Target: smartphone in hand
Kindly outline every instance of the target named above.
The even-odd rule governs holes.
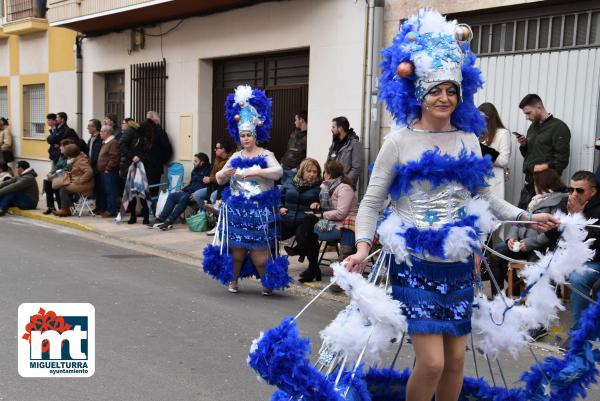
[[[522,137],[523,135],[515,131],[513,131],[512,134],[516,136],[518,138]]]

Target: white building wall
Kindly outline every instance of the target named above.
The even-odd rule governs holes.
[[[210,59],[310,47],[308,126],[308,154],[324,162],[331,139],[329,129],[331,119],[339,115],[346,115],[354,128],[360,132],[365,44],[365,3],[342,0],[297,0],[297,1],[265,3],[204,17],[186,19],[177,30],[162,38],[162,52],[160,38],[146,36],[145,49],[128,54],[130,39],[129,31],[85,39],[83,44],[84,78],[84,121],[103,116],[96,107],[104,88],[93,74],[117,70],[126,70],[125,114],[129,114],[129,68],[131,64],[161,60],[164,56],[167,61],[167,128],[174,148],[178,147],[179,114],[192,113],[195,136],[193,152],[210,150],[212,99],[212,64]],[[162,24],[163,32],[174,26],[175,22]],[[158,34],[160,29],[148,29],[147,33]]]
[[[589,49],[484,57],[478,59],[485,81],[484,88],[476,95],[476,104],[491,102],[496,106],[505,125],[511,131],[517,131],[524,134],[529,125],[518,105],[523,96],[529,93],[536,93],[540,95],[548,111],[568,125],[571,131],[570,162],[562,177],[566,181],[576,170],[594,170],[594,138],[600,135],[598,121],[600,89],[600,48]],[[517,203],[523,183],[522,165],[523,161],[515,138],[511,137],[512,141],[511,170],[511,179],[507,186],[507,200]]]
[[[19,70],[20,75],[44,73],[48,73],[48,40],[46,31],[22,36],[19,39]]]
[[[49,99],[48,112],[56,113],[62,111],[66,112],[68,115],[68,125],[77,131],[77,117],[75,113],[77,109],[76,98],[77,89],[76,74],[74,71],[67,71],[65,72],[57,72],[49,73],[48,81],[49,89]],[[83,127],[85,130],[85,123]]]
[[[9,59],[10,61],[9,52],[9,48],[8,39],[0,39],[0,60],[3,60],[0,63],[0,76],[10,76],[10,66]]]

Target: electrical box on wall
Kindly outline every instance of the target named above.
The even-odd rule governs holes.
[[[178,159],[186,161],[192,160],[193,150],[193,122],[191,113],[187,113],[185,114],[180,114],[179,135]]]
[[[128,53],[131,54],[131,52],[138,51],[142,49],[144,49],[145,43],[145,33],[144,28],[136,28],[131,30],[131,36],[130,47]]]

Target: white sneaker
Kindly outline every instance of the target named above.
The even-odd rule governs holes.
[[[152,229],[159,229],[163,226],[163,222],[158,220],[156,220],[156,223],[149,227]]]
[[[206,232],[206,235],[209,236],[214,236],[216,233],[216,227]]]

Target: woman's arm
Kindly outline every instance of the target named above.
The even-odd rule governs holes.
[[[231,156],[227,161],[221,170],[218,171],[215,176],[216,180],[219,185],[223,185],[227,183],[230,179],[231,175],[228,175],[229,170],[232,168],[231,165],[231,161],[239,155],[239,152],[237,152]]]
[[[400,150],[394,139],[391,135],[384,143],[376,159],[367,190],[360,204],[356,220],[356,242],[366,242],[370,247],[384,203],[389,195],[389,188],[395,176],[395,168],[399,158]]]
[[[498,137],[498,150],[499,154],[495,162],[495,166],[504,168],[508,167],[508,164],[510,159],[511,151],[510,134],[508,130],[504,129],[500,129],[497,133]]]
[[[275,181],[281,178],[283,174],[283,169],[279,163],[276,159],[274,154],[268,150],[266,160],[269,167],[261,169],[261,177]]]

